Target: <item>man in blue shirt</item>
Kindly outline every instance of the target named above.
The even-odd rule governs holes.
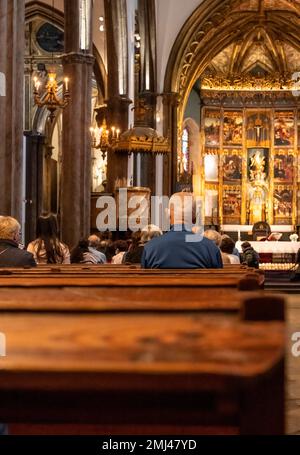
[[[205,268],[222,268],[223,266],[220,250],[213,242],[199,234],[193,233],[192,228],[192,223],[187,223],[187,219],[195,220],[195,202],[192,193],[176,193],[170,200],[170,218],[171,230],[162,236],[155,238],[145,245],[141,263],[143,268],[167,268],[182,269]],[[193,201],[191,205],[188,201]]]

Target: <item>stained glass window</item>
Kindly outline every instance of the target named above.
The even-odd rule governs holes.
[[[189,133],[186,127],[183,131],[182,138],[182,171],[185,172],[189,172]]]

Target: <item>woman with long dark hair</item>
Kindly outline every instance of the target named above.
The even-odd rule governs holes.
[[[98,257],[93,254],[89,249],[89,244],[88,240],[84,239],[81,239],[78,243],[76,247],[72,249],[71,254],[71,263],[74,264],[97,264],[98,262]]]
[[[32,242],[28,245],[27,250],[33,254],[37,264],[70,264],[70,255],[69,248],[59,240],[56,216],[52,214],[40,216],[37,221],[37,239]]]

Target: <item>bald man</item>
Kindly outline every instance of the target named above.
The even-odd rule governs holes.
[[[89,246],[89,251],[95,258],[97,262],[97,264],[102,264],[107,262],[106,255],[98,250],[100,247],[101,242],[99,237],[96,235],[92,235],[88,238]]]
[[[194,232],[197,232],[192,225],[196,217],[196,203],[195,199],[191,193],[176,193],[171,197],[169,207],[170,224],[171,226],[170,231],[160,237],[155,238],[145,245],[142,260],[142,267],[146,268],[183,269],[206,268],[222,268],[223,266],[220,249],[216,246],[214,242]]]

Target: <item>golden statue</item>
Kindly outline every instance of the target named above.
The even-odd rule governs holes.
[[[252,194],[250,194],[249,213],[249,224],[253,225],[254,224],[258,222],[261,222],[266,221],[266,208],[267,210],[266,201],[266,194],[262,186],[257,184],[254,187]]]
[[[266,163],[265,158],[261,151],[257,150],[250,160],[250,180],[253,181],[264,181],[266,177],[265,169]]]

